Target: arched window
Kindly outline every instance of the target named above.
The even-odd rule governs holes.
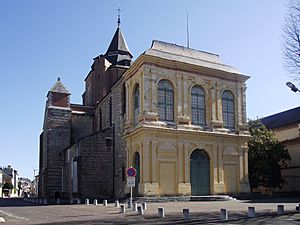
[[[234,97],[232,93],[228,91],[224,91],[222,95],[222,114],[223,118],[224,128],[234,129],[235,127],[235,122]]]
[[[194,86],[191,91],[191,104],[192,120],[192,124],[200,125],[204,125],[206,124],[205,119],[205,97],[204,92],[202,88],[198,86]]]
[[[165,121],[174,121],[174,100],[173,87],[170,81],[166,80],[161,80],[158,84],[158,112],[160,120]]]
[[[138,119],[140,108],[140,92],[138,83],[135,87],[134,92],[134,125],[137,125],[138,123]]]

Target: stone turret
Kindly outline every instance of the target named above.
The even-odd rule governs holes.
[[[65,86],[61,83],[60,78],[58,78],[57,81],[48,93],[47,97],[48,99],[48,105],[60,107],[70,107],[70,100],[69,96],[72,94],[64,87]]]
[[[47,95],[47,100],[44,118],[44,122],[43,131],[40,136],[40,182],[39,186],[44,188],[39,190],[39,195],[43,197],[52,198],[56,193],[60,193],[62,190],[62,180],[63,152],[71,143],[71,120],[70,97],[70,92],[64,87],[59,78],[55,84],[50,90]]]

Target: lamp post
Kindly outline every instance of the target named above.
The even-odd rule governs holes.
[[[298,92],[296,91],[300,92],[300,91],[293,83],[289,82],[286,83],[286,85],[294,92]]]

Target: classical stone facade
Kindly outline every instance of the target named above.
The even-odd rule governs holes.
[[[40,196],[45,197],[61,196],[67,198],[86,198],[123,197],[130,191],[126,186],[126,169],[132,166],[137,169],[136,186],[133,194],[143,196],[188,195],[205,195],[223,193],[240,193],[249,192],[247,142],[250,138],[246,121],[246,81],[249,77],[242,74],[234,68],[221,63],[217,55],[187,48],[159,41],[153,41],[151,48],[137,58],[132,64],[132,57],[119,26],[106,53],[95,58],[92,67],[85,80],[86,85],[82,105],[70,104],[69,99],[70,94],[59,80],[49,92],[46,106],[44,126],[40,141]]]
[[[127,166],[134,166],[139,168],[139,178],[138,191],[140,195],[204,195],[222,193],[234,193],[249,192],[247,142],[250,138],[247,128],[246,114],[245,81],[249,78],[233,68],[222,64],[217,55],[198,51],[171,44],[158,41],[154,41],[151,48],[141,55],[124,74],[127,93],[127,106],[124,137],[126,142],[127,158]],[[232,93],[232,126],[227,127],[223,117],[225,112],[223,107],[229,107],[224,102],[224,92]],[[206,167],[192,165],[193,153],[199,157],[206,156]],[[196,101],[196,109],[198,104],[202,104],[201,108],[203,112],[203,124],[197,124],[197,112],[193,111],[194,101]],[[197,104],[197,96],[193,99],[193,87],[198,87],[204,93]],[[167,103],[160,99],[164,89],[160,89],[160,82],[169,83],[168,89],[164,97]],[[170,113],[170,118],[162,118],[164,113]],[[138,88],[138,98],[133,97]],[[167,109],[172,112],[165,112],[163,107]]]

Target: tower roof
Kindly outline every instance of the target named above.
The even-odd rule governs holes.
[[[132,55],[129,50],[126,42],[120,27],[118,26],[116,31],[114,35],[106,53],[105,54],[106,57],[108,61],[109,61],[113,64],[111,65],[122,65],[129,66],[131,61],[132,57]]]
[[[58,93],[71,94],[65,87],[60,80],[60,78],[58,78],[56,82],[52,88],[51,88],[49,92],[54,92]]]

